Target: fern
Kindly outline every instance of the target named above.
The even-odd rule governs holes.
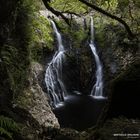
[[[2,135],[3,137],[3,135],[7,137],[12,140],[13,140],[12,135],[12,133],[8,132],[8,131],[1,127],[0,128],[0,135]]]
[[[2,137],[6,137],[10,139],[13,139],[12,136],[13,133],[15,133],[19,132],[20,128],[18,124],[12,119],[1,115],[0,118],[0,134]]]
[[[1,127],[7,130],[14,132],[18,132],[20,129],[17,123],[12,119],[4,116],[0,116],[0,127]]]

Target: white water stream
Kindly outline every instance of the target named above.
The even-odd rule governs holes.
[[[56,51],[54,55],[52,60],[51,61],[48,65],[47,70],[46,68],[45,80],[46,86],[49,93],[50,97],[52,101],[53,106],[56,107],[62,102],[64,101],[64,98],[67,92],[66,91],[65,86],[62,80],[62,65],[65,59],[65,51],[64,47],[62,43],[62,38],[60,33],[59,33],[57,28],[54,22],[52,21],[51,21],[54,31],[56,35],[57,41],[58,51]]]
[[[103,95],[103,70],[102,65],[97,52],[96,48],[94,44],[94,28],[93,19],[91,16],[90,25],[91,38],[90,43],[89,45],[91,49],[95,59],[96,67],[96,81],[91,91],[91,95],[95,98],[100,99],[104,98]]]

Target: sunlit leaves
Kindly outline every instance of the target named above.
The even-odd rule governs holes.
[[[87,10],[87,6],[86,6],[80,2],[78,1],[80,0],[54,0],[51,2],[51,6],[58,10],[62,11],[63,12],[71,11],[74,12],[81,14],[86,12]]]
[[[104,10],[111,11],[115,11],[117,7],[118,3],[118,0],[97,0],[96,3],[92,3],[95,4],[100,7],[104,9]]]

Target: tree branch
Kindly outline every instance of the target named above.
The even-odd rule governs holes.
[[[70,23],[68,18],[66,17],[60,12],[56,10],[50,6],[47,0],[42,0],[46,8],[50,11],[55,15],[58,17],[61,16],[62,18],[62,20],[63,18],[65,22],[70,26]]]
[[[102,14],[106,15],[106,16],[118,21],[119,22],[124,26],[127,32],[130,37],[134,37],[134,35],[131,30],[127,23],[125,21],[118,17],[109,13],[106,11],[90,3],[84,0],[78,0],[81,2],[90,7],[98,12],[102,13]]]
[[[68,11],[64,11],[60,13],[67,14],[74,15],[80,17],[81,17],[81,15],[74,12]]]

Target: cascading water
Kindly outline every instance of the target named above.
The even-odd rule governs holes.
[[[94,44],[94,38],[93,23],[93,19],[91,19],[91,39],[90,44],[89,44],[93,53],[97,67],[96,72],[96,81],[91,92],[91,96],[86,95],[81,93],[77,91],[68,90],[68,93],[65,98],[65,95],[61,94],[64,100],[65,99],[62,105],[58,107],[59,103],[61,102],[60,99],[60,94],[58,94],[58,89],[56,88],[58,84],[61,86],[61,93],[67,93],[62,91],[65,91],[65,88],[63,88],[64,85],[62,79],[62,60],[65,58],[64,52],[65,52],[64,48],[62,44],[61,36],[58,32],[56,27],[54,23],[52,22],[53,27],[55,32],[57,36],[58,44],[58,53],[57,51],[53,58],[54,59],[50,62],[49,66],[50,65],[46,71],[46,85],[48,85],[48,90],[50,90],[51,96],[53,96],[53,103],[55,100],[55,106],[58,106],[54,108],[53,111],[58,119],[59,123],[60,123],[61,127],[68,128],[73,128],[80,131],[93,126],[96,125],[96,124],[104,106],[106,102],[106,98],[103,97],[103,91],[102,70],[102,66]],[[67,78],[72,75],[70,70],[69,73],[68,77],[66,77],[67,75],[66,73],[65,78],[69,79]],[[72,72],[78,67],[73,67],[74,70]],[[71,66],[71,63],[66,64]],[[98,99],[103,99],[101,100],[96,100]],[[67,69],[63,69],[64,70],[69,70]],[[77,77],[72,77],[75,78]],[[56,84],[55,82],[56,79]],[[68,83],[67,86],[69,85]]]
[[[93,19],[91,16],[90,24],[91,28],[90,26],[91,36],[90,44],[89,45],[91,49],[95,59],[96,65],[96,80],[95,84],[92,89],[91,91],[91,95],[95,98],[100,99],[104,98],[103,95],[103,76],[102,65],[97,52],[96,49],[95,45],[94,44],[94,30]]]
[[[50,97],[52,102],[51,101],[52,106],[56,107],[61,104],[59,103],[62,102],[63,102],[67,92],[66,91],[65,86],[62,81],[62,66],[63,62],[65,59],[65,51],[64,47],[62,43],[62,38],[60,33],[59,33],[55,24],[52,20],[51,22],[53,27],[53,29],[56,35],[57,39],[58,47],[58,51],[56,51],[54,55],[52,60],[51,61],[48,65],[47,69],[46,70],[45,77],[45,81],[48,93],[49,93]]]

